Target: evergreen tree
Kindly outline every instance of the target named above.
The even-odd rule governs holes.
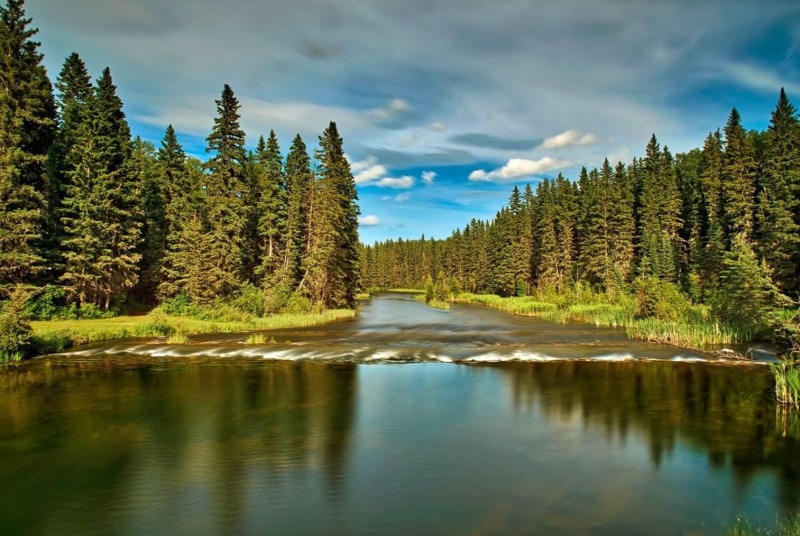
[[[137,266],[141,256],[137,250],[140,238],[139,204],[140,186],[125,166],[131,154],[130,131],[108,67],[97,82],[94,93],[88,103],[87,120],[80,125],[68,159],[73,165],[68,174],[63,222],[66,238],[63,243],[66,272],[60,278],[80,304],[89,303],[108,309],[113,301],[123,298],[126,292],[138,281]]]
[[[139,280],[135,290],[136,297],[143,303],[151,303],[155,301],[158,289],[163,280],[163,264],[165,259],[168,228],[167,221],[167,190],[156,154],[155,146],[137,136],[132,145],[131,156],[127,164],[127,171],[133,181],[140,185],[141,196],[140,203],[142,240],[139,247],[140,261]]]
[[[247,208],[245,204],[249,194],[246,173],[247,154],[244,146],[245,135],[239,124],[239,103],[229,85],[225,84],[220,99],[216,100],[217,114],[211,134],[207,138],[207,152],[213,155],[207,164],[208,173],[206,197],[209,223],[215,251],[219,252],[215,259],[220,263],[215,269],[220,275],[220,284],[217,290],[221,296],[231,295],[244,281],[244,269],[247,260],[245,246],[247,219]]]
[[[723,157],[722,184],[722,196],[723,220],[726,240],[728,245],[732,244],[736,236],[741,236],[747,241],[751,241],[754,221],[753,209],[755,198],[755,164],[752,145],[745,134],[738,111],[734,108],[731,112],[724,131],[725,135],[725,149]]]
[[[313,231],[313,238],[307,252],[306,273],[303,280],[312,299],[329,307],[354,307],[356,294],[359,287],[358,228],[358,218],[359,212],[355,183],[343,150],[342,141],[335,123],[331,122],[329,126],[320,137],[320,147],[315,156],[319,162],[317,185],[318,194],[312,215],[310,227]]]
[[[57,199],[56,189],[47,171],[47,158],[52,145],[55,131],[55,107],[51,85],[42,62],[43,56],[38,50],[39,44],[31,38],[39,31],[28,27],[32,20],[25,17],[23,0],[8,0],[5,6],[0,7],[0,287],[29,282],[44,269],[43,262],[42,241],[46,232],[51,233],[54,207],[49,205]]]
[[[285,231],[287,215],[287,207],[285,178],[282,159],[275,131],[271,131],[267,143],[261,136],[257,150],[256,186],[258,191],[257,200],[257,232],[261,262],[257,272],[259,276],[269,282],[273,282],[275,273],[279,267],[283,254],[284,245],[282,239]]]
[[[797,277],[800,260],[800,219],[796,219],[800,206],[800,126],[798,121],[796,109],[788,99],[782,87],[777,105],[772,115],[768,131],[769,138],[757,207],[758,241],[758,251],[773,271],[774,278],[779,288],[794,292],[800,290]]]
[[[54,267],[59,277],[62,273],[64,261],[60,245],[65,233],[61,219],[65,215],[62,200],[67,193],[67,187],[72,172],[75,168],[75,162],[71,161],[74,145],[78,139],[80,130],[89,121],[88,107],[94,91],[90,76],[82,59],[77,53],[72,53],[65,61],[56,83],[57,95],[56,100],[60,114],[60,120],[51,154],[50,165],[54,188],[52,193],[58,199],[49,203],[56,208],[52,226],[51,253],[48,260]]]
[[[295,289],[300,282],[304,270],[303,263],[306,253],[309,234],[309,217],[312,207],[312,196],[313,178],[310,166],[310,160],[306,146],[298,133],[294,139],[286,160],[286,224],[281,242],[284,246],[284,256],[281,278],[290,288]]]

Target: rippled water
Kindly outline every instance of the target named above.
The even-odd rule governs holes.
[[[277,344],[243,347],[244,335],[196,338],[189,346],[168,346],[151,340],[99,345],[60,356],[48,356],[0,372],[0,534],[676,534],[720,534],[738,512],[768,525],[800,505],[800,418],[775,410],[768,371],[761,365],[732,365],[675,348],[628,341],[621,332],[576,324],[562,326],[464,305],[440,312],[397,295],[375,298],[355,320],[323,327],[276,332]]]

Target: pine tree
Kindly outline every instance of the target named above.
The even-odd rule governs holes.
[[[285,178],[282,159],[275,131],[271,131],[267,143],[261,136],[257,150],[256,185],[258,191],[257,200],[257,234],[261,259],[261,263],[257,270],[257,274],[267,282],[274,283],[274,276],[280,265],[280,261],[283,257],[284,246],[282,239],[285,231],[287,215],[287,207]]]
[[[68,160],[73,165],[68,174],[63,222],[66,238],[63,243],[66,272],[60,278],[80,304],[90,303],[108,309],[113,301],[122,298],[138,281],[137,265],[141,257],[137,250],[140,238],[139,200],[140,186],[126,167],[131,154],[130,131],[108,67],[98,80],[94,93],[88,103],[87,120],[80,125]]]
[[[778,287],[787,291],[797,292],[800,288],[797,277],[800,260],[800,219],[796,219],[800,206],[800,126],[797,116],[797,112],[782,87],[777,105],[772,115],[768,131],[769,138],[757,207],[757,221],[758,251],[773,271],[773,276]]]
[[[304,270],[303,263],[306,253],[309,234],[309,215],[312,208],[312,197],[313,179],[310,167],[310,160],[306,146],[298,133],[294,139],[286,160],[286,224],[281,242],[284,244],[283,266],[281,274],[281,280],[294,290],[300,282]]]
[[[142,303],[151,303],[155,301],[158,288],[163,281],[163,265],[166,254],[166,243],[168,230],[167,217],[167,190],[153,144],[138,137],[133,141],[131,155],[127,165],[127,171],[132,180],[140,185],[141,197],[140,202],[142,239],[139,246],[140,262],[139,280],[135,290],[135,294]]]
[[[28,28],[32,20],[25,17],[23,0],[8,0],[6,6],[0,8],[0,287],[29,282],[44,269],[42,243],[45,233],[52,233],[53,206],[48,205],[57,199],[56,189],[47,170],[47,161],[55,133],[55,107],[51,85],[42,62],[43,56],[38,50],[39,43],[31,39],[39,30]]]
[[[611,196],[614,207],[611,213],[610,232],[613,238],[611,254],[615,287],[620,287],[629,280],[633,271],[635,230],[634,207],[634,179],[633,174],[628,172],[621,162],[615,167],[611,190]]]
[[[753,152],[753,148],[744,131],[738,111],[734,108],[731,112],[724,131],[725,135],[725,149],[723,157],[722,184],[722,201],[725,236],[728,246],[733,243],[735,237],[740,236],[747,241],[751,241],[754,221],[753,209],[755,198],[755,164]]]
[[[50,164],[54,187],[52,192],[58,201],[51,201],[50,205],[55,207],[55,216],[52,226],[51,253],[48,260],[54,268],[58,276],[62,275],[64,261],[60,243],[65,234],[61,218],[65,216],[62,200],[67,193],[67,186],[72,172],[75,168],[75,163],[70,160],[74,155],[73,149],[83,125],[89,121],[88,107],[94,91],[90,76],[82,59],[77,53],[72,53],[65,61],[55,85],[57,90],[57,103],[60,114],[60,120],[50,158]]]
[[[343,150],[342,141],[335,123],[331,122],[329,126],[320,137],[320,146],[315,156],[319,162],[317,185],[318,193],[310,222],[313,238],[307,252],[306,271],[303,281],[312,299],[329,307],[354,307],[356,294],[360,285],[358,249],[358,218],[359,212],[355,183]]]
[[[220,99],[216,100],[217,114],[211,134],[207,138],[207,152],[213,155],[208,162],[207,199],[208,220],[214,244],[214,249],[219,252],[216,259],[220,264],[216,267],[221,276],[222,283],[218,289],[222,297],[230,295],[244,282],[244,269],[247,260],[245,246],[247,219],[247,208],[245,204],[249,194],[246,173],[247,154],[244,147],[245,135],[239,124],[239,103],[229,85],[225,84]]]
[[[597,283],[604,289],[611,288],[614,284],[614,272],[612,259],[613,243],[616,238],[613,234],[613,223],[614,203],[621,196],[621,192],[616,191],[613,179],[613,171],[610,164],[606,158],[599,173],[595,169],[589,174],[583,184],[586,190],[581,192],[583,219],[582,225],[581,262],[583,269],[589,281]]]

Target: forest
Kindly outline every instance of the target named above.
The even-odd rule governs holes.
[[[800,124],[796,110],[783,89],[765,131],[745,131],[738,111],[733,109],[724,128],[708,134],[703,146],[675,156],[652,135],[643,156],[627,164],[604,161],[600,169],[582,169],[576,181],[558,176],[521,189],[514,185],[507,205],[490,221],[473,220],[446,239],[390,240],[362,248],[362,277],[366,287],[381,288],[406,287],[430,289],[428,299],[458,299],[461,293],[494,294],[503,297],[534,297],[524,312],[549,311],[548,305],[616,307],[631,318],[606,321],[578,310],[575,318],[613,325],[640,326],[639,318],[684,323],[688,330],[707,323],[716,331],[694,343],[692,338],[646,333],[643,338],[697,346],[703,343],[748,341],[757,338],[776,339],[797,351],[797,299],[800,294]],[[487,305],[492,299],[473,296],[466,301]],[[511,301],[504,307],[513,311],[523,303]]]
[[[0,299],[5,301],[0,331],[0,354],[20,356],[16,349],[25,338],[24,321],[105,317],[133,307],[145,308],[170,299],[200,307],[232,302],[258,316],[287,309],[297,312],[354,306],[360,277],[357,191],[335,122],[319,136],[319,146],[311,153],[298,133],[284,160],[274,131],[259,138],[255,151],[247,150],[239,115],[240,104],[228,84],[217,101],[213,128],[207,138],[207,161],[186,156],[172,126],[167,126],[160,147],[132,135],[109,67],[94,82],[77,52],[68,56],[54,84],[49,80],[30,19],[25,16],[23,0],[10,0],[0,10],[0,287]]]

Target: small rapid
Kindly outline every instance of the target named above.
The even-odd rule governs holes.
[[[355,319],[315,327],[269,331],[270,343],[246,345],[248,334],[216,334],[193,336],[187,344],[167,344],[164,339],[112,341],[79,348],[62,354],[75,358],[95,359],[118,356],[180,360],[233,358],[251,360],[369,364],[384,363],[420,363],[431,362],[465,364],[562,361],[566,360],[615,362],[638,361],[703,362],[725,364],[762,364],[774,358],[767,350],[759,349],[753,360],[743,361],[728,359],[718,354],[700,352],[629,339],[622,330],[578,323],[559,324],[471,305],[455,304],[448,310],[431,309],[403,294],[382,294],[365,303]]]

